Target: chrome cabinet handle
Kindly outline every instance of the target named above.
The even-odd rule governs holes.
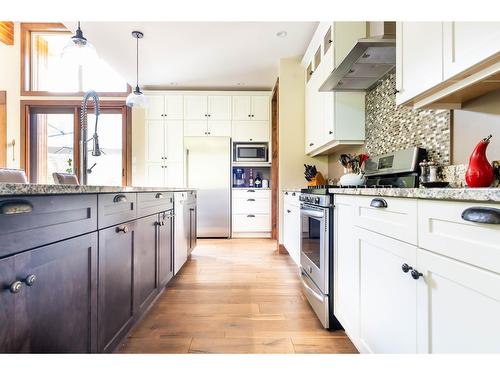
[[[34,285],[37,279],[36,275],[32,274],[30,274],[24,279],[24,283],[28,286],[30,286],[30,287]]]
[[[163,199],[164,197],[165,196],[161,193],[157,193],[155,196],[156,199]]]
[[[370,205],[371,207],[378,208],[387,208],[388,206],[386,201],[382,198],[375,198],[371,201]]]
[[[9,289],[11,293],[15,294],[20,292],[22,288],[22,282],[20,281],[15,281],[10,285]]]
[[[125,195],[123,195],[119,194],[121,195],[116,195],[113,200],[113,202],[118,203],[122,203],[127,201],[127,199]]]
[[[31,203],[26,201],[18,200],[14,200],[12,201],[6,201],[0,204],[0,213],[6,215],[13,215],[18,214],[29,213],[33,211],[33,207]]]
[[[116,228],[116,232],[119,233],[119,232],[128,233],[129,230],[127,226],[120,226]]]
[[[463,220],[471,222],[487,224],[500,224],[500,209],[487,207],[470,207],[463,211],[461,216]]]

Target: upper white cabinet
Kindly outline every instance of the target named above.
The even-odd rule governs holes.
[[[268,142],[270,134],[269,121],[232,121],[232,134],[233,142]]]
[[[443,59],[444,57],[443,71],[445,80],[458,74],[478,63],[491,57],[500,52],[500,22],[445,22],[443,25]]]
[[[231,136],[231,96],[227,95],[185,95],[184,102],[185,136]]]
[[[208,100],[207,96],[203,95],[185,95],[184,98],[184,120],[206,120],[208,113]]]
[[[226,120],[230,121],[232,119],[231,112],[231,96],[220,96],[212,95],[208,97],[208,116],[209,120]]]
[[[460,108],[462,103],[489,92],[500,88],[498,81],[495,77],[500,71],[500,64],[497,58],[500,52],[500,22],[398,22],[396,32],[397,46],[397,62],[396,66],[397,82],[397,103],[411,105],[417,108],[427,107],[438,108]]]
[[[440,83],[443,79],[443,57],[442,53],[443,49],[442,30],[443,26],[441,22],[397,22],[396,27],[396,88],[397,92],[396,99],[397,104],[401,104]]]
[[[156,119],[160,119],[183,120],[183,95],[147,95],[148,99],[148,106],[146,110],[146,118],[151,120]]]
[[[331,153],[338,146],[342,144],[363,144],[365,137],[365,94],[358,92],[319,92],[320,87],[328,76],[347,54],[358,39],[366,36],[366,22],[321,22],[318,27],[311,41],[302,61],[305,71],[305,152],[312,156]]]
[[[255,95],[249,96],[242,95],[233,97],[233,120],[240,121],[246,120],[253,121],[269,121],[270,113],[270,100],[269,96],[265,95]]]

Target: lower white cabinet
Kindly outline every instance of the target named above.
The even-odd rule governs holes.
[[[359,228],[355,228],[355,250],[359,255],[359,342],[365,351],[371,353],[415,353],[417,348],[416,335],[417,322],[416,315],[416,294],[417,284],[410,274],[402,271],[402,264],[415,264],[417,247]]]
[[[300,267],[300,251],[301,229],[300,209],[299,194],[295,192],[284,192],[285,195],[283,209],[283,244],[293,261]]]
[[[259,189],[252,188],[248,189],[233,189],[232,194],[232,237],[262,237],[267,238],[271,236],[271,193],[270,189]]]

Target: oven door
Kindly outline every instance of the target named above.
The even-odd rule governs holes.
[[[303,269],[301,269],[301,274],[300,274],[302,285],[302,290],[308,301],[324,328],[329,328],[329,295],[324,295],[312,281]]]
[[[328,294],[328,279],[329,235],[328,231],[329,223],[329,209],[305,204],[301,204],[301,229],[300,260],[302,269],[324,295]]]

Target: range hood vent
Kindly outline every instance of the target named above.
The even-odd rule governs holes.
[[[357,92],[363,92],[368,90],[375,86],[380,79],[395,68],[396,62],[395,22],[384,22],[384,35],[359,39],[351,50],[344,59],[338,66],[328,77],[319,89],[322,92],[338,91]]]

